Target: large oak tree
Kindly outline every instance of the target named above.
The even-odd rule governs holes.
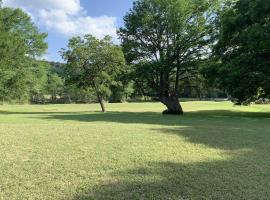
[[[140,78],[144,82],[154,91],[155,95],[159,97],[160,101],[167,107],[165,114],[184,114],[178,99],[179,97],[178,93],[180,85],[180,81],[191,76],[197,72],[197,64],[209,53],[209,49],[208,45],[211,39],[210,35],[212,31],[212,22],[214,15],[210,7],[214,5],[214,1],[200,0],[139,0],[134,2],[133,8],[127,14],[124,18],[124,27],[119,30],[119,35],[121,39],[127,62],[135,67],[136,75],[136,79]]]

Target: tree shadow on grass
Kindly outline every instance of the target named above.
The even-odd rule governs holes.
[[[40,118],[48,120],[67,121],[90,122],[109,122],[127,124],[143,124],[173,126],[181,126],[179,125],[187,126],[197,124],[204,124],[205,122],[209,122],[209,119],[222,123],[226,120],[226,122],[230,122],[235,123],[235,120],[246,123],[247,120],[253,120],[257,121],[262,120],[270,120],[270,113],[266,112],[240,112],[224,110],[207,110],[201,111],[187,112],[184,116],[180,116],[162,115],[161,113],[153,112],[123,112],[111,111],[106,113],[96,112],[34,112],[28,113],[30,112],[5,113],[8,114],[31,114],[30,118]]]
[[[148,163],[142,167],[137,168],[124,171],[117,171],[111,174],[111,179],[74,197],[73,200],[100,199],[267,199],[270,194],[269,160],[267,162],[262,160],[257,163],[244,159],[245,154],[230,160],[202,162],[190,164],[184,164],[172,162],[154,162]]]
[[[199,111],[196,111],[188,112],[187,115],[197,117],[203,116],[208,117],[219,118],[251,118],[266,119],[270,119],[270,112],[249,112],[234,110],[236,111],[230,110],[203,110]]]
[[[182,117],[174,116],[166,118],[155,113],[148,113],[145,117],[159,116],[160,120],[156,119],[152,121],[149,119],[145,120],[141,115],[146,115],[141,113],[129,116],[124,113],[127,119],[117,119],[118,114],[114,114],[113,120],[105,119],[110,122],[133,123],[145,123],[167,125],[175,125],[175,126],[160,128],[153,128],[152,130],[158,133],[177,135],[192,144],[201,145],[197,148],[208,148],[222,151],[221,157],[192,162],[160,161],[144,163],[143,166],[139,166],[132,169],[122,170],[116,170],[110,174],[110,179],[88,190],[82,192],[73,198],[81,200],[92,199],[268,199],[270,195],[270,132],[269,113],[239,113],[219,111],[203,111],[189,113]],[[203,117],[203,121],[199,120]]]
[[[184,122],[193,121],[204,121],[204,119],[210,120],[209,118],[217,120],[219,119],[223,120],[227,118],[231,120],[245,120],[245,118],[248,118],[256,120],[266,119],[270,119],[270,112],[245,112],[241,111],[221,110],[212,110],[190,111],[185,113],[184,116],[179,116],[163,115],[157,112],[133,112],[111,111],[104,113],[93,111],[72,111],[68,112],[54,111],[46,111],[36,112],[32,111],[26,112],[19,112],[1,111],[0,109],[0,114],[5,115],[33,115],[29,118],[39,118],[53,120],[73,121],[88,122],[106,122],[125,123],[129,123],[162,125],[166,125],[170,126],[175,125],[180,125]]]
[[[35,111],[26,111],[22,112],[14,111],[10,111],[0,110],[0,114],[3,115],[49,115],[66,114],[70,114],[70,115],[78,113],[77,114],[89,113],[89,111],[81,112],[83,111],[78,111],[76,112],[72,111],[68,112],[56,111],[43,111],[39,112]]]

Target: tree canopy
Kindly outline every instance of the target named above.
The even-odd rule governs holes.
[[[111,37],[107,36],[102,39],[98,39],[91,35],[86,35],[83,37],[75,37],[70,39],[67,50],[63,49],[62,52],[63,59],[67,61],[66,68],[67,77],[68,81],[80,87],[87,88],[92,88],[95,92],[103,112],[105,112],[104,100],[106,100],[111,92],[110,88],[114,85],[116,86],[119,80],[119,76],[124,73],[125,67],[125,61],[123,53],[119,46],[115,45],[111,42]]]
[[[240,0],[233,5],[224,9],[220,17],[220,32],[218,36],[218,42],[215,48],[214,56],[215,63],[208,71],[212,78],[218,82],[220,87],[224,88],[231,95],[235,102],[240,104],[244,103],[248,103],[258,98],[264,98],[270,95],[270,14],[270,6],[269,1],[261,0]]]
[[[179,97],[225,97],[229,95],[236,104],[247,104],[259,99],[270,98],[270,15],[270,4],[264,0],[149,0],[137,0],[124,18],[124,26],[118,30],[120,44],[116,45],[108,35],[100,40],[91,35],[70,38],[67,48],[62,50],[61,54],[66,63],[56,63],[40,60],[47,50],[46,33],[41,33],[28,14],[20,9],[3,7],[0,1],[0,98],[3,102],[15,100],[17,102],[28,101],[38,103],[48,102],[52,103],[75,102],[85,103],[98,101],[101,105],[103,111],[105,111],[104,101],[119,102],[131,98],[135,100],[147,99],[161,101],[167,108],[163,114],[183,114],[183,110],[179,101]]]
[[[47,45],[44,41],[47,35],[47,34],[39,32],[38,28],[34,25],[29,16],[20,9],[4,8],[0,8],[0,58],[1,56],[0,65],[0,95],[3,99],[8,98],[19,99],[29,95],[33,85],[37,85],[41,81],[37,79],[39,72],[44,71],[46,67],[44,63],[36,60],[36,58],[43,55],[47,49]]]
[[[167,110],[163,113],[174,114],[182,114],[183,112],[178,100],[178,92],[180,85],[180,81],[194,75],[197,71],[197,65],[199,61],[209,53],[207,46],[210,42],[212,30],[212,26],[213,14],[211,9],[214,1],[210,2],[205,0],[198,1],[190,0],[139,0],[134,2],[133,8],[124,18],[124,27],[120,29],[119,34],[122,41],[123,48],[128,63],[134,66],[136,74],[136,78],[140,78],[147,86],[151,88],[160,101],[167,106]]]

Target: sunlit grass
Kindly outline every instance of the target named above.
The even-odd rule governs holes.
[[[107,104],[108,113],[99,113],[99,105],[48,105],[40,106],[18,105],[10,105],[0,106],[0,199],[172,199],[267,199],[270,195],[270,112],[270,105],[234,106],[228,102],[184,102],[183,107],[186,112],[185,116],[163,116],[159,113],[165,108],[160,103],[143,103]]]

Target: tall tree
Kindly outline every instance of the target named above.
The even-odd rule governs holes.
[[[104,100],[110,95],[110,89],[112,85],[117,85],[118,76],[125,71],[125,61],[123,53],[119,46],[115,45],[111,42],[111,37],[107,36],[100,40],[96,38],[91,35],[87,35],[83,37],[75,37],[69,40],[68,50],[63,49],[61,54],[62,54],[63,59],[67,61],[66,70],[68,77],[68,81],[80,87],[87,88],[91,87],[95,90],[98,101],[100,104],[103,112],[107,111],[105,110]]]
[[[138,72],[136,78],[140,77],[154,91],[161,101],[168,109],[163,114],[184,114],[178,98],[179,96],[178,91],[180,85],[180,81],[196,73],[198,62],[209,53],[207,45],[209,44],[211,38],[210,35],[212,31],[212,20],[214,19],[211,7],[215,1],[201,0],[139,0],[134,2],[133,8],[124,18],[124,28],[119,29],[119,35],[122,40],[124,52],[128,63],[134,65]]]
[[[37,27],[33,23],[28,15],[19,9],[5,8],[5,7],[0,9],[0,55],[1,59],[0,62],[0,98],[5,99],[11,98],[16,99],[20,98],[24,96],[29,96],[30,90],[30,86],[32,85],[32,81],[31,76],[35,73],[36,69],[40,67],[41,62],[37,62],[36,58],[42,55],[47,50],[47,45],[44,40],[48,34],[40,33]]]
[[[215,48],[215,55],[214,59],[215,63],[206,71],[210,78],[214,77],[217,83],[227,91],[238,104],[248,103],[258,98],[270,97],[270,2],[267,0],[241,0],[224,9],[220,19],[220,33],[218,38],[218,42]]]

